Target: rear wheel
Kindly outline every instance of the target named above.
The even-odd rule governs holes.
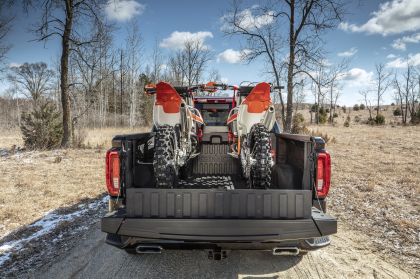
[[[253,188],[264,189],[269,188],[271,184],[272,161],[271,150],[271,139],[270,134],[267,128],[262,124],[255,124],[252,128],[250,132],[250,150],[252,161],[250,172],[250,181]]]
[[[176,135],[173,127],[168,125],[156,127],[155,144],[155,149],[153,163],[154,173],[156,181],[156,187],[161,188],[173,188],[177,183],[177,171],[175,161]]]

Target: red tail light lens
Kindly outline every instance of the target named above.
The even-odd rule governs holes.
[[[331,161],[330,154],[327,152],[322,152],[324,153],[319,153],[317,159],[317,169],[316,184],[316,188],[317,194],[319,198],[325,198],[328,194],[330,186],[331,174]]]
[[[120,188],[120,166],[119,153],[116,151],[108,150],[106,156],[106,183],[109,195],[114,196],[118,196]]]

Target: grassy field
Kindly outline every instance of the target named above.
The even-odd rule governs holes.
[[[41,217],[51,210],[64,206],[70,206],[79,202],[84,199],[96,197],[105,192],[104,158],[106,149],[110,147],[112,137],[117,134],[133,132],[143,132],[144,129],[131,130],[127,129],[117,129],[107,128],[87,131],[84,143],[91,148],[81,149],[60,149],[49,151],[27,151],[0,157],[0,184],[4,191],[0,198],[0,237],[17,228],[30,223]],[[0,135],[0,150],[10,150],[13,145],[22,146],[21,134],[16,130]]]
[[[326,145],[331,154],[333,163],[332,186],[329,199],[328,209],[339,218],[341,227],[359,231],[373,239],[369,246],[385,257],[396,258],[410,265],[419,263],[419,238],[420,219],[419,215],[420,195],[420,127],[406,127],[391,125],[375,127],[353,124],[347,129],[341,124],[334,126],[308,126],[309,129],[318,130],[334,139]],[[88,131],[84,143],[91,148],[44,151],[25,151],[0,157],[0,184],[3,190],[0,200],[0,237],[12,230],[34,221],[54,209],[75,204],[84,199],[97,197],[105,192],[104,173],[104,155],[113,135],[130,132],[142,132],[142,130],[127,130],[104,129]],[[21,146],[20,132],[10,131],[0,136],[0,150],[10,149],[14,145]]]
[[[323,126],[310,128],[317,129],[335,139],[335,144],[327,144],[327,148],[332,155],[332,186],[329,198],[329,209],[340,219],[340,224],[349,228],[360,231],[372,239],[371,247],[377,252],[391,259],[397,256],[402,262],[415,265],[420,263],[419,255],[420,203],[420,127],[408,127],[394,126],[372,127],[364,125],[353,125],[348,128]]]

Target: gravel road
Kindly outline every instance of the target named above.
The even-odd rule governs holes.
[[[226,260],[218,261],[209,261],[204,251],[166,251],[159,255],[130,255],[118,249],[105,244],[104,240],[105,236],[99,229],[99,223],[94,223],[83,236],[82,240],[66,253],[59,256],[48,264],[37,270],[25,275],[31,278],[415,278],[415,271],[408,273],[370,252],[369,246],[361,235],[348,230],[341,229],[337,235],[332,238],[332,244],[327,248],[314,252],[302,257],[271,256],[268,252],[251,251],[231,252]]]

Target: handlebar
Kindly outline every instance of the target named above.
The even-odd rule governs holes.
[[[189,87],[185,86],[174,86],[174,89],[181,95],[188,95],[193,94],[194,91],[201,91],[214,92],[218,90],[225,90],[244,91],[243,93],[250,91],[255,86],[244,86],[230,85],[222,83],[216,83],[210,82],[206,84],[194,85]],[[145,94],[150,95],[156,94],[156,84],[149,84],[144,86]],[[284,86],[271,86],[272,90],[280,90],[284,89]]]

